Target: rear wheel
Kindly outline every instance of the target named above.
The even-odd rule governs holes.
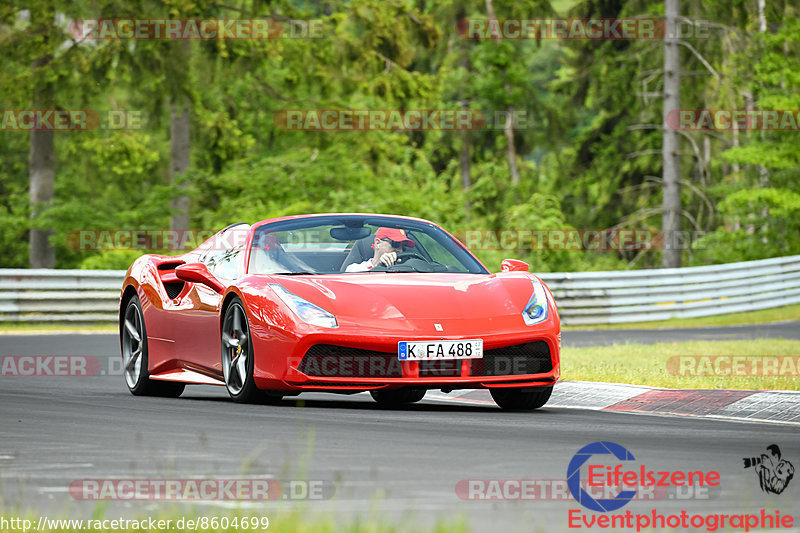
[[[534,391],[515,389],[490,389],[491,396],[497,405],[503,409],[508,410],[531,410],[539,408],[545,405],[549,399],[552,393],[553,387],[542,387]]]
[[[221,344],[222,356],[222,365],[225,383],[230,396],[236,403],[276,402],[281,399],[281,395],[272,391],[268,394],[257,387],[253,379],[254,361],[253,350],[247,317],[241,300],[237,298],[227,308],[223,319]]]
[[[149,395],[154,396],[177,397],[185,390],[185,384],[172,382],[151,380],[148,369],[148,346],[145,325],[140,301],[137,295],[133,295],[126,307],[120,326],[120,331],[123,365],[123,371],[126,383],[131,393],[135,395]]]
[[[379,404],[385,407],[397,407],[417,402],[423,399],[426,393],[426,389],[421,389],[405,388],[407,389],[381,390],[370,391],[372,398]]]

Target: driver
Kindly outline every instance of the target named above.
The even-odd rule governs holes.
[[[400,229],[382,227],[377,230],[372,248],[374,249],[374,254],[372,258],[360,263],[352,263],[346,267],[346,272],[364,272],[369,270],[376,266],[381,265],[387,267],[391,266],[397,261],[397,255],[403,251],[403,245],[412,248],[416,245],[413,240],[409,239],[404,230]]]

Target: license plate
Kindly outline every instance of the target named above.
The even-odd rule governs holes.
[[[439,360],[470,359],[483,358],[483,339],[467,339],[465,340],[421,341],[400,341],[398,344],[398,351],[399,359],[404,361],[423,360]]]

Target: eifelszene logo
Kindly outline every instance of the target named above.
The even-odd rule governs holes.
[[[581,468],[593,455],[610,454],[622,461],[635,461],[634,456],[626,449],[618,444],[611,442],[595,442],[581,448],[573,457],[568,466],[567,475],[567,481],[570,492],[577,502],[591,510],[601,512],[615,511],[625,505],[636,496],[636,490],[622,490],[612,499],[595,499],[581,487]],[[591,480],[593,476],[590,465],[589,484],[594,485]]]
[[[644,510],[619,510],[636,497],[639,491],[659,487],[688,489],[720,486],[720,475],[718,471],[670,469],[655,471],[645,461],[637,460],[630,451],[618,444],[606,440],[589,444],[580,449],[570,461],[567,471],[567,485],[572,497],[585,509],[570,509],[567,514],[569,529],[597,528],[615,531],[634,528],[637,533],[644,530],[683,529],[702,529],[706,531],[737,530],[750,531],[769,528],[792,528],[794,517],[778,510],[770,511],[763,509],[754,512],[716,513],[698,513],[682,509],[678,511],[662,512],[655,508]],[[785,487],[793,469],[782,459],[776,446],[771,457],[745,459],[745,465],[772,465],[783,481],[781,487]],[[764,475],[768,485],[774,481],[770,473]]]
[[[777,444],[772,444],[766,447],[770,454],[762,454],[759,458],[753,457],[743,458],[744,468],[753,468],[759,479],[760,488],[764,492],[776,494],[781,494],[786,488],[793,477],[794,473],[794,467],[789,461],[782,459],[780,449]]]
[[[720,482],[720,473],[715,471],[691,471],[673,470],[657,471],[650,469],[644,464],[635,464],[636,459],[630,451],[618,444],[606,440],[589,444],[580,449],[572,458],[567,468],[567,484],[573,498],[585,508],[602,513],[618,510],[636,497],[638,487],[663,487],[718,486]],[[610,497],[595,499],[582,485],[593,488],[604,488],[603,494]],[[582,469],[586,476],[585,483],[582,484]]]

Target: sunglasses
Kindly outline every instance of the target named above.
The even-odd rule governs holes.
[[[383,241],[388,242],[395,248],[402,248],[403,246],[403,242],[396,241],[386,238],[383,239],[380,240]]]

